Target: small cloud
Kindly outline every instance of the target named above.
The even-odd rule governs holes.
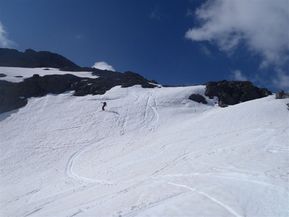
[[[12,46],[14,43],[10,40],[8,38],[7,33],[2,23],[0,21],[0,47],[8,48]]]
[[[246,81],[248,80],[246,76],[242,73],[243,72],[239,70],[236,70],[232,71],[231,75],[231,79],[233,80],[242,81]]]
[[[103,61],[99,61],[101,62],[96,62],[92,67],[97,69],[104,70],[114,71],[116,70],[112,67],[114,66],[112,66],[107,63]]]

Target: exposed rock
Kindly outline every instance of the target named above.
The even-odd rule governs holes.
[[[59,94],[63,93],[67,91],[74,91],[74,96],[82,96],[90,94],[95,95],[99,94],[103,94],[115,86],[129,87],[135,85],[140,85],[145,88],[152,88],[157,86],[150,83],[150,81],[135,73],[129,72],[124,73],[112,72],[107,74],[95,79],[91,78],[83,78],[75,76],[70,74],[60,75],[46,75],[42,77],[36,74],[29,78],[25,79],[22,82],[16,83],[5,81],[0,81],[0,113],[8,111],[19,108],[27,104],[27,99],[31,97],[40,97],[50,93],[53,94]]]
[[[28,67],[32,68],[39,67],[65,68],[67,67],[76,69],[81,67],[76,65],[76,64],[64,57],[58,54],[45,51],[41,51],[37,52],[31,49],[29,49],[24,52],[20,52],[14,49],[2,48],[0,48],[0,66],[19,67]]]
[[[189,99],[196,102],[200,103],[207,104],[207,102],[204,96],[203,96],[199,94],[193,94],[189,96]]]
[[[264,88],[259,88],[253,85],[251,82],[247,81],[227,81],[223,80],[225,81],[213,82],[208,82],[206,85],[206,90],[205,95],[211,98],[216,97],[218,97],[219,101],[219,106],[224,107],[228,105],[232,105],[251,100],[259,98],[265,97],[272,94],[270,91]]]
[[[49,93],[56,94],[64,93],[64,92],[73,90],[71,85],[75,82],[78,82],[81,78],[78,77],[70,74],[62,75],[46,75],[42,77],[38,76],[40,75],[35,74],[33,77],[25,79],[24,80],[24,81],[17,84],[19,84],[17,87],[20,95],[27,98],[32,97],[44,96],[45,95]]]
[[[276,93],[275,98],[278,99],[282,99],[289,98],[289,93],[284,93],[286,92],[282,90],[282,91]]]
[[[19,96],[19,92],[17,90],[17,84],[6,81],[0,80],[0,113],[1,113],[13,110],[25,106],[27,103],[27,99],[23,97]]]
[[[58,68],[63,71],[71,71],[75,72],[82,71],[89,71],[98,76],[96,79],[90,78],[81,78],[70,74],[62,75],[46,75],[42,77],[38,75],[33,75],[32,77],[24,79],[24,81],[17,83],[13,83],[5,81],[0,81],[0,113],[19,108],[26,105],[28,97],[39,97],[50,93],[55,94],[59,94],[68,91],[74,91],[74,96],[82,96],[90,94],[103,94],[115,86],[128,87],[135,85],[140,85],[145,88],[152,88],[157,86],[152,82],[137,74],[132,72],[127,72],[123,73],[86,67],[80,67],[61,55],[45,51],[37,52],[31,49],[29,49],[24,52],[20,52],[14,49],[0,48],[0,66],[17,67],[27,67],[31,68],[38,67],[45,67],[44,70],[49,70],[49,67],[54,68]],[[14,76],[18,78],[23,76]]]
[[[82,96],[90,94],[103,94],[108,90],[115,86],[129,87],[135,85],[140,85],[145,88],[152,88],[157,86],[152,82],[137,74],[132,72],[127,72],[123,73],[97,69],[86,67],[80,67],[61,55],[45,51],[37,52],[31,49],[29,49],[24,52],[20,52],[14,49],[0,48],[0,66],[17,67],[27,67],[31,68],[38,67],[45,67],[44,70],[49,70],[49,67],[54,68],[58,68],[63,71],[71,71],[75,72],[80,71],[89,71],[98,76],[96,79],[90,78],[81,78],[70,74],[62,75],[47,75],[42,77],[37,74],[18,83],[13,83],[5,81],[1,81],[0,86],[0,113],[19,108],[26,105],[28,97],[39,97],[50,93],[55,94],[59,94],[68,91],[74,91],[74,96]],[[1,78],[6,75],[0,74]],[[18,78],[23,76],[14,76]]]
[[[25,79],[19,83],[13,83],[5,81],[0,81],[0,113],[19,108],[26,105],[28,97],[39,97],[50,93],[57,94],[63,93],[67,91],[74,91],[74,96],[82,96],[90,94],[94,95],[103,94],[107,91],[116,86],[126,87],[130,87],[134,85],[140,85],[144,88],[153,88],[157,86],[155,81],[151,81],[134,72],[127,72],[123,73],[84,67],[80,67],[64,57],[54,53],[43,51],[37,52],[33,50],[29,49],[24,52],[20,52],[13,49],[0,48],[0,66],[21,67],[45,67],[45,70],[49,70],[49,67],[54,68],[58,68],[64,71],[89,71],[98,76],[96,79],[90,78],[81,78],[70,74],[62,75],[47,75],[42,77],[38,75],[33,75],[33,77]],[[255,86],[250,82],[246,81],[220,81],[218,82],[210,82],[206,84],[206,90],[205,95],[211,98],[218,97],[220,106],[224,107],[228,105],[233,105],[242,102],[267,96],[272,93],[266,89],[259,88]],[[188,98],[199,103],[207,104],[206,99],[201,95],[197,94],[193,94]],[[0,77],[6,76],[4,74],[0,74]]]
[[[135,73],[131,72],[127,72],[123,73],[108,71],[104,72],[102,70],[98,71],[95,71],[95,75],[101,76],[99,78],[95,79],[90,79],[82,80],[73,84],[73,88],[75,91],[74,95],[79,96],[90,94],[96,95],[97,94],[103,94],[108,90],[115,86],[128,87],[130,87],[136,85],[140,85],[144,88],[153,88],[157,86],[152,84],[151,85],[150,81],[139,75]]]
[[[0,74],[0,79],[2,77],[6,77],[8,75],[1,73]]]

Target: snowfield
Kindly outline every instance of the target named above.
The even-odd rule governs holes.
[[[128,88],[115,87],[104,95],[76,97],[69,93],[30,99],[28,105],[18,110],[0,115],[0,216],[9,217],[173,217],[289,217],[289,112],[286,106],[289,99],[277,100],[272,96],[224,108],[220,108],[215,105],[214,100],[210,100],[208,105],[199,104],[187,99],[191,93],[204,94],[205,86],[180,87],[145,89],[138,86]],[[108,102],[107,111],[101,111],[102,101]]]

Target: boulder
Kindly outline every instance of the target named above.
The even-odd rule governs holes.
[[[193,94],[189,96],[189,99],[196,102],[204,104],[207,104],[208,103],[205,98],[205,97],[199,94]]]
[[[17,89],[17,83],[14,83],[6,81],[0,80],[0,113],[6,112],[23,107],[24,106],[27,104],[27,99],[24,97],[19,96],[19,92]]]
[[[286,93],[286,92],[282,90],[282,91],[276,93],[275,96],[276,99],[282,99],[289,98],[289,93]]]
[[[264,88],[259,88],[253,85],[251,82],[247,81],[228,81],[224,80],[224,81],[213,82],[209,82],[206,84],[206,88],[205,95],[209,97],[209,98],[218,97],[220,106],[224,107],[228,105],[232,105],[247,101],[252,100],[263,97],[265,97],[272,94],[270,91]]]

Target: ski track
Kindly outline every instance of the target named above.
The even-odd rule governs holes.
[[[43,207],[35,209],[34,210],[23,216],[26,217],[33,215],[43,209],[41,208]]]
[[[78,175],[78,174],[74,172],[73,168],[76,160],[84,153],[97,146],[95,145],[101,142],[101,141],[105,139],[105,135],[104,137],[100,139],[95,143],[83,147],[79,150],[75,152],[70,156],[66,165],[66,169],[65,170],[67,177],[68,177],[76,181],[81,184],[87,183],[88,184],[94,183],[97,184],[108,185],[112,185],[113,183],[105,180],[101,180],[93,179]],[[117,120],[119,127],[120,125],[120,134],[121,136],[125,134],[125,128],[124,130],[127,120],[126,121],[128,113],[127,115],[128,110],[126,108],[126,112],[124,116],[123,114],[124,117],[118,117],[118,122]],[[121,118],[121,121],[119,121],[120,120]]]
[[[133,179],[125,181],[128,182],[133,182],[128,186],[121,190],[102,197],[101,198],[106,198],[104,197],[114,198],[114,195],[119,195],[119,194],[128,192],[129,189],[135,188],[140,185],[144,183],[153,181],[159,183],[164,183],[175,186],[184,188],[201,195],[212,201],[225,209],[232,214],[237,217],[244,217],[239,214],[230,207],[224,203],[218,200],[212,196],[204,192],[188,186],[183,184],[179,184],[174,182],[164,182],[163,178],[172,178],[185,177],[202,176],[215,177],[225,179],[235,179],[235,180],[247,182],[268,187],[275,188],[279,190],[285,190],[278,187],[269,183],[256,180],[246,179],[241,179],[236,177],[232,177],[219,174],[172,174],[168,175],[153,177],[148,177],[138,182]],[[120,216],[124,217],[130,217],[135,215],[140,212],[156,206],[165,200],[170,199],[185,193],[184,191],[183,193],[179,193],[157,201],[153,201],[140,207],[139,206],[134,210],[123,215]],[[92,209],[97,205],[94,205],[95,201],[98,201],[100,198],[96,199],[83,205],[84,206],[79,207],[82,212],[86,212],[91,209]]]
[[[153,124],[151,128],[150,126],[150,130],[152,131],[155,131],[155,128],[156,130],[159,122],[159,114],[157,110],[157,102],[155,97],[153,97],[153,105],[149,104],[150,107],[153,112],[154,115],[153,120]],[[150,99],[151,101],[152,97],[150,94]]]
[[[79,210],[73,214],[67,217],[74,217],[83,212],[82,210]]]
[[[96,143],[100,143],[101,141],[105,139],[105,137],[91,145],[87,145],[83,147],[79,150],[75,152],[70,156],[66,165],[65,174],[66,172],[67,177],[75,181],[81,185],[84,185],[84,187],[88,187],[89,184],[111,185],[115,184],[115,183],[104,180],[93,179],[86,177],[80,175],[75,172],[74,172],[73,168],[76,162],[80,157],[83,153],[87,152],[92,148],[96,147]],[[159,115],[157,109],[157,103],[155,97],[153,100],[155,105],[151,105],[151,99],[152,97],[150,93],[149,93],[147,97],[145,105],[143,122],[144,121],[147,121],[149,112],[150,109],[153,113],[153,117],[149,124],[148,122],[144,122],[144,124],[143,125],[147,127],[150,131],[154,131],[159,121]],[[125,117],[118,118],[122,120],[117,122],[122,123],[117,125],[121,126],[120,127],[120,134],[121,136],[125,134],[125,126],[127,122],[128,111],[128,107],[124,116]],[[135,95],[136,100],[138,101],[141,97]],[[134,179],[126,181],[126,182],[130,182]],[[77,212],[76,215],[80,214],[80,212]],[[81,190],[87,189],[85,188],[81,188]],[[150,124],[151,123],[153,123],[151,127]],[[147,180],[146,178],[145,181]],[[90,209],[92,208],[91,206]]]
[[[104,137],[103,137],[93,144],[84,146],[79,150],[75,152],[70,156],[66,165],[65,174],[66,172],[67,178],[68,177],[74,180],[83,185],[84,184],[92,184],[90,183],[105,185],[112,185],[115,183],[104,180],[93,179],[86,177],[82,176],[74,172],[73,168],[77,159],[79,159],[82,154],[89,151],[92,148],[96,147],[96,144],[100,143],[106,138]],[[153,126],[149,128],[150,131],[154,129],[159,120],[159,115],[156,108],[151,105],[150,104],[151,98],[151,94],[149,94],[146,101],[145,105],[145,109],[144,120],[147,120],[148,112],[149,108],[153,111],[154,117],[151,122],[154,122],[154,119],[156,124],[153,124]],[[120,135],[124,135],[125,131],[125,126],[127,122],[128,110],[127,108],[126,110],[126,114],[121,118],[122,120],[120,126]],[[147,122],[145,126],[149,126],[149,122],[148,124]],[[136,100],[140,99],[137,95]],[[154,98],[154,102],[156,106],[156,101]]]
[[[108,193],[77,205],[67,217],[73,217],[86,212],[96,207],[100,199],[107,200],[113,199],[121,194],[126,194],[130,189],[135,189],[146,182],[150,184],[154,182],[163,183],[174,188],[181,188],[185,190],[180,193],[176,193],[161,199],[148,202],[144,204],[140,203],[136,206],[126,207],[122,207],[124,214],[118,215],[124,217],[133,217],[141,212],[157,206],[163,202],[187,193],[193,193],[198,194],[216,204],[235,217],[245,217],[238,213],[233,207],[216,197],[198,189],[182,183],[178,183],[174,178],[185,178],[204,177],[238,181],[250,183],[263,188],[268,187],[281,192],[289,192],[286,188],[264,181],[256,179],[256,176],[260,177],[259,173],[254,175],[248,171],[247,174],[233,170],[228,170],[231,168],[221,168],[221,172],[193,173],[180,173],[161,175],[156,175],[181,161],[185,161],[189,157],[196,159],[200,156],[214,154],[229,148],[231,149],[240,144],[215,145],[211,151],[203,150],[189,152],[188,146],[184,151],[184,153],[176,156],[162,167],[155,171],[149,176],[140,179],[136,178],[132,178],[122,182],[117,182],[86,177],[79,174],[74,170],[78,162],[81,162],[81,156],[85,153],[94,148],[101,150],[106,138],[110,136],[109,133],[96,141],[87,141],[88,145],[84,145],[78,150],[73,152],[68,158],[64,170],[65,176],[70,182],[72,179],[74,187],[70,189],[52,194],[38,201],[36,206],[30,209],[33,210],[22,215],[28,217],[37,215],[44,210],[46,206],[60,200],[63,200],[76,193],[84,191],[99,185],[108,186],[113,185],[119,187]],[[156,97],[148,90],[141,94],[132,93],[135,102],[137,102],[138,110],[140,131],[146,130],[147,133],[153,133],[158,128],[160,117],[158,110],[158,103]],[[128,105],[122,112],[115,111],[105,111],[117,115],[116,123],[119,130],[113,134],[116,140],[125,134],[134,133],[133,130],[126,130],[129,125],[129,110]],[[289,148],[278,144],[276,141],[278,131],[274,129],[274,134],[265,148],[265,151],[272,153],[289,153]],[[236,131],[207,135],[200,137],[195,142],[197,143],[210,137],[219,136],[228,136],[243,132],[249,132],[253,130],[261,131],[265,130],[272,131],[272,129],[261,128],[255,129],[251,128],[239,129]],[[56,129],[53,131],[66,131],[74,129],[81,128],[82,125]],[[45,112],[45,108],[49,102],[47,97],[39,110],[39,115],[43,112]],[[42,190],[37,189],[25,194],[28,195],[32,194],[29,203],[36,193]],[[39,149],[55,149],[48,146],[47,147],[39,146]],[[72,148],[76,146],[70,145],[66,147]],[[284,134],[287,133],[288,129],[284,129]],[[265,174],[261,178],[267,178]],[[109,144],[104,147],[112,146]],[[137,133],[139,129],[135,129]]]
[[[244,174],[239,175],[239,177],[235,176],[228,175],[220,173],[215,173],[217,174],[211,173],[195,173],[191,174],[171,174],[160,176],[151,177],[154,179],[161,178],[170,178],[189,177],[211,177],[215,177],[221,179],[230,179],[238,181],[251,183],[265,187],[269,187],[282,192],[282,191],[289,192],[286,188],[283,188],[273,184],[266,182],[254,179],[248,178],[248,176],[244,176]]]
[[[157,206],[161,204],[162,202],[167,201],[171,199],[175,198],[182,195],[187,192],[180,192],[164,198],[162,199],[157,200],[141,206],[132,207],[130,208],[134,210],[133,211],[125,213],[126,214],[121,215],[121,217],[131,217],[135,216],[142,211],[144,211]]]
[[[199,194],[205,197],[213,202],[217,204],[223,208],[231,214],[236,217],[244,217],[236,212],[233,208],[223,202],[208,194],[202,191],[200,191],[196,189],[186,185],[174,183],[175,182],[168,182],[167,184],[178,187],[187,189],[192,192],[195,193]]]
[[[91,144],[93,145],[88,145],[83,147],[78,151],[72,154],[69,159],[66,165],[66,175],[70,178],[80,183],[80,184],[84,184],[86,183],[90,184],[92,183],[106,185],[111,185],[114,184],[110,182],[105,180],[101,180],[93,179],[78,175],[79,174],[75,173],[73,169],[75,162],[79,157],[79,156],[85,152],[87,152],[90,148],[95,147],[95,144]],[[96,143],[100,143],[104,138],[103,138],[96,142]]]
[[[78,151],[71,155],[67,164],[66,171],[67,176],[82,184],[86,183],[91,184],[111,185],[115,183],[109,182],[105,180],[101,180],[93,179],[78,175],[73,170],[74,165],[76,160],[85,152],[86,152],[91,148],[95,147],[95,144],[91,145],[85,146]],[[143,125],[147,127],[151,132],[155,130],[159,121],[159,115],[157,109],[157,105],[156,98],[152,99],[152,95],[150,93],[146,96],[145,105],[144,103]],[[161,176],[152,176],[145,179],[142,181],[146,181],[150,179],[154,180],[159,178],[161,179],[165,177],[184,177],[203,176],[214,177],[224,179],[233,179],[238,181],[242,181],[264,186],[274,188],[279,190],[283,190],[285,189],[280,189],[276,186],[266,182],[245,178],[231,176],[227,176],[223,174],[214,174],[176,174]],[[186,185],[174,183],[175,182],[170,182],[166,183],[177,187],[181,187],[203,196],[222,207],[230,213],[236,217],[243,217],[234,210],[233,208],[202,191],[192,188]],[[147,204],[137,209],[122,216],[129,217],[139,212],[153,207],[158,205],[163,200]],[[120,135],[124,135],[125,131],[125,126],[127,122],[128,109],[126,109],[125,115],[119,118],[122,120],[119,125],[120,127]],[[183,155],[175,157],[177,158],[171,163],[176,163],[176,162],[185,158],[185,157],[196,153],[186,153]],[[94,206],[87,207],[88,204],[86,204],[86,210],[81,209],[72,216],[74,216],[93,208]],[[150,111],[152,111],[153,116],[151,119],[149,117]],[[140,97],[136,96],[136,101],[140,101]],[[126,181],[129,182],[133,182],[135,180],[133,179]],[[180,195],[180,194],[167,198],[168,199]],[[231,134],[236,132],[229,132],[225,134]],[[102,142],[103,138],[96,143]],[[222,146],[221,149],[227,148]],[[124,189],[119,192],[126,191]],[[134,187],[134,184],[129,185]],[[150,119],[149,123],[148,124],[148,119]],[[118,192],[115,193],[111,195],[117,194]],[[204,153],[201,150],[200,153]]]
[[[281,144],[281,145],[277,142],[276,142],[277,140],[280,136],[280,134],[276,134],[279,132],[275,129],[272,131],[276,132],[274,134],[270,140],[268,146],[266,147],[266,151],[272,153],[282,153],[289,154],[289,145],[285,146]],[[289,138],[289,125],[288,128],[283,129],[282,134],[286,135],[287,138]]]

